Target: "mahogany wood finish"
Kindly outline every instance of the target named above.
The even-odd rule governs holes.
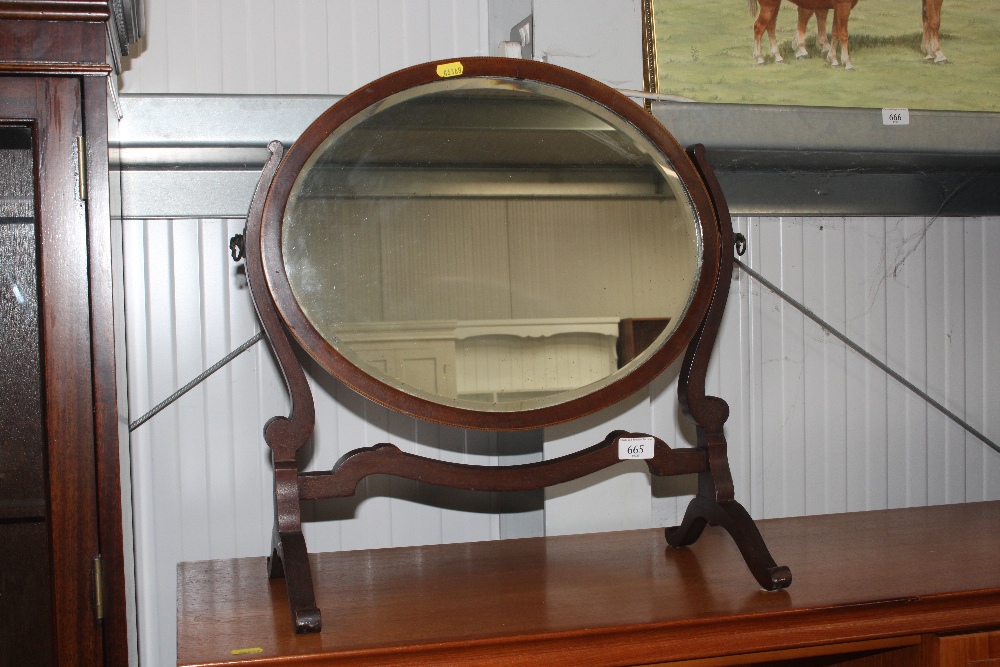
[[[119,415],[128,411],[121,399],[116,360],[116,342],[122,332],[115,329],[115,306],[113,299],[111,208],[108,185],[108,135],[107,80],[103,77],[86,76],[82,79],[86,120],[84,131],[87,170],[86,174],[88,235],[87,240],[90,292],[92,380],[93,384],[96,469],[98,485],[99,530],[104,588],[102,597],[103,607],[104,665],[128,665],[126,583],[126,567],[123,542],[121,480]]]
[[[931,644],[934,660],[942,667],[995,667],[1000,664],[1000,630],[996,631],[973,633],[940,637],[935,637]]]
[[[8,0],[0,2],[0,19],[28,19],[50,21],[78,21],[107,22],[111,16],[108,0]]]
[[[645,434],[616,431],[611,433],[600,443],[571,454],[542,462],[510,466],[481,466],[453,463],[411,455],[388,442],[346,453],[331,472],[309,472],[299,475],[300,496],[305,499],[353,496],[360,481],[372,474],[388,474],[442,486],[481,491],[521,491],[538,489],[573,480],[619,463],[618,444],[621,439],[651,437]],[[659,476],[699,473],[708,469],[705,450],[693,448],[673,450],[661,439],[654,438],[654,457],[646,461],[651,473]]]
[[[92,559],[99,553],[91,366],[88,282],[87,229],[84,203],[79,198],[76,177],[76,137],[83,131],[81,83],[73,78],[54,79],[25,77],[5,81],[0,117],[32,120],[36,169],[36,234],[38,248],[42,386],[48,496],[48,515],[54,642],[57,652],[54,664],[100,664],[101,649],[100,627],[93,619]]]
[[[697,540],[706,525],[721,525],[733,536],[748,566],[762,588],[773,591],[791,585],[791,572],[788,567],[776,565],[750,516],[734,497],[734,486],[729,467],[724,425],[729,415],[729,406],[723,399],[705,395],[705,380],[709,361],[727,301],[733,265],[732,249],[734,241],[730,214],[719,184],[705,157],[704,147],[699,145],[688,150],[708,189],[718,219],[724,252],[715,258],[719,265],[719,278],[701,328],[688,348],[679,378],[678,395],[683,414],[696,428],[698,446],[708,453],[708,469],[698,474],[698,494],[690,503],[680,526],[666,529],[667,542],[676,547],[689,546]]]
[[[259,244],[247,243],[246,248],[246,265],[247,279],[254,305],[282,372],[291,397],[291,410],[288,417],[277,416],[268,421],[264,430],[265,441],[271,450],[275,474],[275,525],[272,543],[273,552],[268,561],[268,573],[271,578],[286,578],[288,598],[294,626],[298,632],[317,632],[321,627],[320,613],[315,604],[312,581],[300,519],[298,471],[296,453],[307,441],[313,430],[315,418],[314,405],[306,378],[291,346],[273,302],[263,288],[265,279]],[[280,142],[275,141],[268,144],[272,154],[265,165],[250,207],[245,234],[246,239],[259,238],[259,227],[267,190],[282,159],[283,148]]]
[[[296,633],[320,632],[321,624],[300,518],[299,499],[352,496],[359,482],[371,474],[389,474],[438,485],[470,490],[505,491],[538,489],[579,478],[617,463],[619,439],[649,435],[615,431],[592,447],[564,457],[522,466],[492,467],[457,464],[409,454],[388,443],[351,450],[329,471],[298,474],[295,455],[310,437],[314,426],[314,406],[309,386],[288,338],[289,332],[324,368],[364,395],[400,411],[453,426],[509,430],[538,427],[586,415],[622,399],[648,383],[687,348],[678,395],[683,411],[698,430],[697,448],[673,451],[664,441],[654,438],[654,457],[646,462],[654,475],[699,474],[699,493],[690,505],[681,527],[666,531],[669,543],[677,547],[693,544],[707,524],[721,525],[731,534],[753,576],[767,591],[787,587],[792,581],[788,567],[777,567],[748,513],[734,500],[723,429],[729,410],[723,399],[704,396],[705,373],[725,307],[731,277],[733,233],[727,205],[700,146],[690,150],[690,158],[663,127],[620,93],[579,74],[538,62],[508,59],[463,58],[463,77],[524,78],[561,87],[589,97],[637,127],[663,152],[689,192],[697,214],[702,250],[700,275],[691,303],[674,332],[641,366],[589,394],[547,407],[517,412],[493,412],[461,408],[408,394],[380,381],[341,355],[311,323],[292,293],[281,252],[285,208],[296,178],[325,139],[342,124],[389,95],[440,79],[435,62],[391,74],[342,99],[312,124],[283,158],[279,142],[270,144],[272,155],[262,173],[250,209],[244,238],[247,278],[255,305],[285,378],[293,402],[290,415],[269,420],[264,435],[274,460],[276,520],[273,552],[268,564],[271,578],[286,577],[290,613]],[[352,622],[337,615],[337,622]]]
[[[0,62],[4,62],[4,71],[11,71],[21,68],[29,69],[42,67],[57,68],[64,74],[96,73],[95,68],[103,74],[109,72],[105,59],[105,33],[103,25],[67,21],[13,20],[3,23],[3,37],[0,41]]]
[[[178,569],[178,662],[186,666],[233,665],[252,659],[254,665],[635,665],[692,661],[689,665],[758,664],[793,658],[795,665],[870,664],[920,666],[944,665],[952,635],[1000,628],[1000,502],[993,502],[760,521],[761,533],[797,571],[796,585],[784,591],[764,592],[741,570],[741,555],[720,528],[708,528],[699,542],[688,549],[666,549],[657,530],[319,554],[311,556],[317,577],[317,602],[338,622],[326,624],[319,635],[298,635],[288,632],[283,583],[261,577],[262,558],[184,563]],[[978,636],[971,644],[990,646]]]
[[[120,393],[116,378],[108,162],[107,76],[112,72],[106,61],[107,22],[113,18],[109,0],[0,1],[0,122],[31,127],[36,163],[35,199],[48,501],[49,546],[48,561],[52,591],[50,603],[54,651],[49,662],[59,665],[128,665],[128,652],[118,424]],[[86,199],[80,198],[78,137],[82,137]],[[96,590],[94,559],[102,559],[103,589]],[[96,618],[97,595],[103,602],[104,619]],[[11,654],[6,646],[0,650],[0,665]]]

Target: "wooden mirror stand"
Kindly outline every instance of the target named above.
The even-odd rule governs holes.
[[[701,146],[689,148],[687,154],[710,200],[711,220],[703,220],[703,264],[709,268],[708,289],[698,289],[690,308],[701,319],[686,349],[679,380],[679,401],[684,416],[696,426],[697,447],[673,449],[659,437],[613,430],[602,442],[569,455],[533,464],[493,467],[452,463],[406,453],[388,443],[351,450],[329,471],[299,473],[296,454],[313,433],[315,414],[312,394],[290,337],[301,339],[282,316],[265,268],[266,244],[277,242],[262,231],[265,208],[285,151],[279,141],[269,144],[272,155],[265,166],[250,207],[244,239],[247,280],[256,309],[291,395],[291,413],[273,418],[265,425],[264,437],[273,457],[276,513],[272,554],[268,562],[270,578],[285,578],[290,609],[296,633],[319,632],[322,618],[316,602],[300,514],[300,500],[353,496],[361,480],[372,474],[386,474],[452,488],[495,492],[533,490],[576,479],[616,464],[620,460],[619,443],[624,438],[642,438],[653,445],[653,457],[645,460],[652,475],[665,476],[698,473],[698,490],[679,526],[666,529],[666,542],[674,548],[693,544],[708,524],[721,526],[732,536],[753,576],[765,591],[783,589],[791,584],[790,568],[776,565],[749,513],[735,499],[724,428],[730,410],[724,399],[705,395],[706,371],[726,305],[733,266],[732,252],[734,237],[728,208]],[[581,415],[604,406],[593,405]],[[488,423],[479,428],[494,428]]]

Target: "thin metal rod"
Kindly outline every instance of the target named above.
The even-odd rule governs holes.
[[[919,388],[862,348],[796,300],[744,263],[738,258],[734,257],[734,262],[749,275],[761,284],[784,300],[822,328],[898,382],[928,403],[992,449],[1000,454],[1000,445],[994,442]]]
[[[129,424],[129,432],[135,431],[139,427],[217,371],[258,342],[263,338],[263,332],[259,332],[230,353],[225,357],[209,368],[145,414]]]

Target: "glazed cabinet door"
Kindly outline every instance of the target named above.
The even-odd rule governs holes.
[[[102,663],[102,640],[95,580],[95,558],[99,553],[89,301],[86,202],[80,179],[79,138],[83,133],[80,79],[72,77],[0,77],[0,374],[0,648],[0,666],[31,665],[97,665]]]

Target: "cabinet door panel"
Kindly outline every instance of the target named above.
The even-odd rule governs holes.
[[[936,648],[935,653],[937,658],[936,667],[992,667],[1000,665],[1000,631],[993,631],[941,637],[935,638]]]
[[[0,580],[0,638],[0,664],[4,667],[46,667],[53,664],[53,645],[47,529],[45,521],[30,521],[16,522],[0,521],[0,560],[4,565]]]
[[[30,139],[27,147],[11,148],[13,132],[0,128],[1,207],[19,216],[0,218],[0,563],[5,564],[0,573],[0,643],[5,649],[0,655],[0,666],[53,665],[53,646],[49,566],[48,511],[45,477],[46,450],[43,429],[34,217],[30,198],[18,197],[21,181],[28,178],[28,195],[33,194],[30,130],[18,127]]]
[[[32,368],[18,379],[31,383],[30,371],[37,377],[40,406],[30,427],[23,425],[31,416],[18,408],[19,432],[41,434],[45,493],[38,497],[39,470],[24,474],[24,488],[5,499],[20,505],[21,518],[8,517],[4,525],[37,523],[42,517],[48,543],[46,562],[51,589],[30,595],[40,606],[50,606],[53,663],[60,665],[96,665],[101,663],[101,627],[94,610],[93,559],[99,554],[94,439],[86,211],[79,184],[78,136],[82,134],[81,84],[77,78],[12,77],[0,79],[0,126],[30,128],[34,177],[33,200],[34,270],[37,281],[37,330],[19,339],[24,350],[16,351],[18,367]],[[10,545],[13,572],[19,567],[27,568],[34,549],[19,532],[16,544]],[[10,612],[30,617],[35,611],[16,609]],[[31,247],[13,251],[16,258]],[[36,359],[29,359],[31,349],[37,350]]]

